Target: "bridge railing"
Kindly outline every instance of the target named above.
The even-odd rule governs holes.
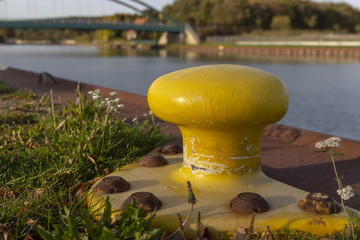
[[[26,19],[6,20],[0,19],[0,22],[4,22],[25,23],[62,23],[66,24],[69,23],[74,24],[72,23],[91,24],[99,24],[103,23],[106,24],[110,24],[125,25],[123,24],[130,25],[137,25],[158,26],[175,26],[175,24],[171,24],[159,22],[155,23],[147,22],[141,24],[137,24],[133,22],[129,21],[116,21],[97,19],[62,19],[58,18],[60,19]]]

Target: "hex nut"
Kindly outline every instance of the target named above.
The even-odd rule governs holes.
[[[124,192],[130,189],[130,185],[126,180],[121,177],[117,176],[110,176],[103,178],[96,186],[96,190],[98,193],[107,194],[117,193]]]
[[[326,215],[340,212],[340,208],[333,198],[330,196],[326,194],[317,192],[318,193],[313,193],[309,194],[303,198],[299,201],[298,206],[303,210],[310,213],[314,213],[319,214]]]
[[[182,153],[182,149],[176,144],[167,144],[163,146],[162,146],[159,151],[161,154],[165,154],[172,155]]]
[[[137,207],[143,206],[141,207],[145,208],[143,209],[150,212],[160,208],[162,204],[159,198],[158,198],[153,194],[149,192],[136,192],[131,195],[124,201],[122,205],[122,209],[125,209],[127,205],[132,203],[133,199],[135,199],[137,203]]]
[[[239,194],[234,198],[230,201],[230,206],[231,210],[241,213],[255,213],[253,212],[261,213],[266,211],[270,209],[268,202],[262,197],[259,194],[251,192],[244,192]]]
[[[138,165],[144,167],[160,167],[168,164],[168,162],[162,155],[158,154],[148,154],[144,156],[139,160]]]

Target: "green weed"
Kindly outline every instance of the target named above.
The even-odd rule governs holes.
[[[10,93],[15,91],[16,90],[12,88],[5,84],[4,83],[4,82],[0,80],[0,94],[5,94]]]
[[[37,225],[49,230],[55,226],[61,226],[65,224],[62,220],[62,211],[65,205],[76,219],[81,215],[81,202],[74,197],[73,187],[78,183],[85,182],[121,167],[163,144],[166,140],[160,133],[158,127],[149,119],[141,123],[127,124],[121,117],[120,109],[111,108],[103,103],[101,99],[89,101],[78,90],[76,103],[68,102],[67,106],[55,106],[50,97],[50,103],[44,98],[34,97],[32,93],[6,96],[6,99],[15,99],[18,107],[6,111],[3,115],[0,122],[0,238],[6,236],[13,239],[19,239],[33,233]],[[19,109],[27,113],[20,117],[18,113]]]
[[[155,215],[155,211],[150,218],[146,219],[147,212],[142,207],[138,208],[135,198],[131,205],[127,205],[126,211],[122,212],[120,218],[114,221],[111,217],[111,204],[108,196],[105,201],[104,211],[100,221],[94,221],[91,217],[91,212],[86,209],[81,209],[81,214],[77,217],[69,212],[71,211],[65,208],[65,214],[63,217],[64,225],[55,225],[55,231],[51,232],[47,231],[42,228],[38,228],[38,231],[41,237],[46,240],[61,240],[96,239],[112,240],[113,239],[141,239],[145,240],[156,239],[160,239],[162,233],[162,229],[151,229],[149,226]]]

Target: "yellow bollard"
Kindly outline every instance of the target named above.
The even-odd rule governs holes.
[[[239,227],[248,227],[253,211],[257,212],[254,231],[267,231],[267,225],[274,231],[284,229],[302,230],[321,235],[341,230],[347,222],[344,212],[328,215],[320,215],[303,211],[297,204],[309,193],[269,178],[263,174],[260,168],[262,132],[266,125],[280,120],[286,113],[288,106],[288,94],[286,86],[280,79],[264,71],[248,67],[235,65],[209,65],[180,70],[161,76],[151,86],[148,93],[149,106],[156,116],[166,121],[174,123],[180,128],[183,138],[184,153],[166,157],[169,165],[147,169],[133,163],[110,175],[123,177],[130,185],[130,189],[124,192],[113,194],[93,193],[91,201],[93,206],[109,194],[111,198],[114,209],[120,209],[129,196],[137,192],[152,192],[162,203],[156,214],[154,225],[168,228],[168,233],[178,228],[177,213],[185,217],[189,211],[186,182],[190,181],[197,200],[193,212],[201,212],[201,224],[216,232],[221,231],[221,237],[230,239]],[[196,227],[196,214],[193,215],[185,227],[187,234],[194,236]],[[311,201],[317,201],[322,199],[311,198]]]
[[[164,120],[178,125],[183,135],[184,149],[184,171],[191,169],[192,174],[214,174],[219,175],[256,173],[260,165],[262,132],[266,125],[280,120],[286,113],[288,106],[288,95],[287,88],[280,79],[264,71],[244,66],[226,65],[215,65],[198,67],[177,71],[158,78],[151,86],[148,92],[148,99],[149,105],[155,115]]]

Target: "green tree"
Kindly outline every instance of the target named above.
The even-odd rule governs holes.
[[[310,29],[314,29],[317,23],[317,15],[313,14],[310,18],[306,18],[305,21],[308,26]]]
[[[356,33],[360,33],[360,24],[357,24],[354,29]]]
[[[1,28],[0,31],[0,36],[5,40],[9,38],[13,38],[15,35],[15,33],[13,29],[5,28]]]
[[[271,21],[274,15],[274,11],[273,10],[269,4],[265,4],[258,2],[254,2],[254,3],[250,5],[250,9],[252,18],[254,20],[253,25],[255,29],[270,29],[270,27]]]
[[[175,0],[173,4],[166,6],[163,11],[178,21],[183,23],[187,22],[197,29],[198,33],[210,35],[229,34],[239,34],[259,29],[306,29],[333,30],[334,24],[338,24],[338,29],[341,31],[355,32],[355,25],[360,22],[360,11],[344,3],[319,3],[311,1],[295,0],[203,0]],[[283,18],[284,23],[281,23],[279,16],[288,16]]]
[[[277,15],[279,16],[274,16],[271,23],[271,29],[276,30],[290,30],[292,28],[291,25],[291,21],[290,16],[286,15]]]
[[[115,38],[116,34],[116,32],[112,30],[96,30],[94,36],[95,39],[100,41],[107,42],[111,41]]]

